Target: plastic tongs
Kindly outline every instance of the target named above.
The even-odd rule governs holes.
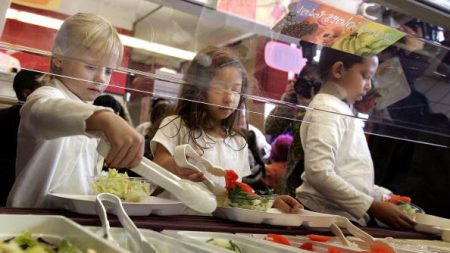
[[[131,170],[135,172],[144,178],[158,185],[171,193],[180,201],[189,207],[201,213],[211,213],[216,209],[217,205],[215,196],[208,190],[194,182],[182,179],[165,169],[144,157],[139,165]],[[102,138],[97,148],[98,153],[104,157],[106,157],[110,150],[110,145]]]
[[[381,239],[377,239],[373,237],[356,226],[352,223],[347,218],[340,216],[336,216],[336,220],[330,227],[331,231],[339,238],[344,245],[351,246],[352,244],[345,237],[342,233],[339,228],[342,227],[346,229],[349,233],[358,238],[362,240],[369,249],[373,245],[378,245],[391,250],[391,252],[397,252],[395,248],[385,241]]]
[[[175,148],[174,154],[174,158],[177,165],[184,168],[188,168],[197,171],[204,172],[195,165],[188,160],[189,157],[200,163],[205,167],[206,171],[216,176],[224,176],[225,172],[221,169],[215,167],[206,159],[200,156],[188,143],[184,145],[180,145]],[[217,196],[225,196],[227,192],[224,187],[220,185],[205,177],[204,184]]]
[[[148,242],[127,214],[124,209],[121,200],[116,196],[112,194],[106,193],[102,193],[97,195],[95,209],[100,218],[103,228],[108,240],[113,240],[110,233],[109,228],[109,223],[107,219],[107,213],[108,211],[116,215],[124,229],[130,234],[132,239],[137,242],[140,248],[142,253],[157,253],[158,251],[152,244]]]
[[[301,215],[301,219],[303,224],[311,227],[316,227],[329,228],[331,232],[337,236],[337,238],[343,245],[351,247],[355,245],[346,238],[342,232],[340,228],[344,228],[352,235],[363,241],[365,247],[369,248],[373,245],[378,245],[391,250],[390,252],[398,252],[392,246],[382,239],[376,239],[353,224],[348,218],[337,215],[319,213],[305,210],[300,210],[299,215]]]

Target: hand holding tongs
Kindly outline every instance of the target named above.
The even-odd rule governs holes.
[[[203,213],[211,213],[216,209],[217,205],[216,198],[206,189],[191,181],[182,179],[153,162],[144,157],[139,165],[131,170],[142,176],[144,178],[158,185],[173,194],[177,199],[196,211]],[[97,150],[103,157],[106,157],[110,150],[110,146],[103,138],[98,145]]]
[[[96,204],[95,209],[100,218],[103,228],[108,240],[113,240],[110,233],[109,228],[110,230],[109,223],[107,217],[107,211],[111,212],[117,216],[121,224],[128,233],[130,234],[132,239],[137,242],[140,248],[142,253],[157,253],[158,251],[150,242],[149,243],[126,213],[123,207],[120,199],[116,196],[112,194],[106,193],[102,193],[97,195],[96,200]]]
[[[193,159],[201,163],[205,167],[207,171],[214,175],[219,176],[224,176],[225,172],[222,170],[213,166],[210,162],[199,155],[188,143],[184,145],[180,145],[175,148],[174,155],[174,159],[176,163],[179,167],[187,168],[201,172],[204,172],[195,165],[188,161],[188,157]],[[205,176],[204,184],[217,196],[223,196],[227,193],[224,187],[218,184],[206,177]]]

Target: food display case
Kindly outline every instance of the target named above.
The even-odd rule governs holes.
[[[303,121],[304,111],[315,110],[307,106],[318,89],[310,80],[307,87],[295,87],[295,80],[299,78],[318,79],[318,60],[323,46],[361,56],[378,56],[380,64],[372,79],[372,88],[352,106],[353,115],[335,115],[339,117],[359,119],[363,126],[375,166],[375,182],[410,197],[429,214],[450,218],[450,195],[445,182],[449,179],[450,157],[450,118],[449,5],[444,1],[408,1],[411,5],[389,1],[285,0],[100,0],[96,1],[44,0],[4,0],[0,5],[0,108],[19,103],[11,86],[15,73],[22,69],[48,74],[54,36],[65,18],[79,12],[97,13],[109,20],[119,33],[124,47],[123,59],[120,67],[112,69],[112,78],[105,91],[126,106],[125,116],[131,125],[137,126],[150,120],[151,102],[161,97],[174,104],[183,99],[179,94],[183,87],[200,85],[188,81],[185,71],[198,52],[207,47],[229,47],[246,69],[248,82],[246,87],[240,91],[227,91],[246,101],[240,112],[241,128],[247,129],[249,124],[262,130],[267,136],[272,135],[265,124],[271,120],[289,126],[304,124],[318,124]],[[270,221],[245,224],[233,212],[217,211],[223,219],[207,216],[178,216],[187,208],[179,202],[169,200],[163,204],[176,208],[166,215],[163,209],[156,207],[133,219],[139,227],[156,230],[194,230],[235,233],[266,234],[270,231],[277,234],[294,235],[313,233],[330,234],[328,230],[294,226],[274,225]],[[436,228],[439,224],[429,225],[427,233],[395,231],[381,228],[365,230],[377,237],[439,239],[450,227]],[[97,217],[58,210],[44,210],[0,208],[0,213],[14,213],[61,214],[84,225],[99,226]],[[66,209],[76,211],[75,202],[64,198]],[[188,239],[186,252],[195,251],[195,243]],[[212,105],[199,95],[193,102]],[[180,233],[171,232],[178,241]],[[94,212],[91,206],[83,214]],[[170,242],[167,235],[158,235]],[[336,114],[329,110],[322,113]],[[75,199],[86,204],[84,199]],[[201,64],[208,64],[207,58]],[[293,89],[298,96],[292,96]],[[286,126],[281,133],[288,131]]]

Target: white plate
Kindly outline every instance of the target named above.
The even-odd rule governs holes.
[[[31,232],[33,236],[38,236],[53,242],[58,242],[64,239],[72,243],[83,250],[90,248],[95,250],[99,253],[103,252],[114,253],[125,253],[126,251],[105,241],[100,239],[93,233],[72,221],[62,216],[40,215],[12,215],[0,214],[0,238],[2,240],[11,238],[26,231]]]
[[[290,214],[281,212],[279,209],[271,208],[266,212],[232,207],[218,207],[213,214],[213,216],[246,223],[277,225],[282,226],[299,226],[303,225],[313,227],[330,227],[335,221],[336,216],[333,215],[323,214],[305,210],[301,210],[296,214]]]
[[[278,245],[271,242],[267,242],[253,239],[248,237],[227,233],[205,232],[183,231],[177,231],[165,230],[161,232],[180,240],[196,244],[200,246],[205,249],[212,250],[215,252],[232,252],[232,251],[220,248],[214,245],[205,242],[212,238],[230,240],[234,242],[240,249],[242,253],[252,253],[256,252],[261,253],[271,253],[275,252],[280,253],[303,252],[311,252],[283,245]]]
[[[432,233],[441,236],[442,240],[449,242],[450,242],[450,219],[448,219],[437,216],[421,213],[417,213],[415,222],[416,220],[415,230],[422,232]]]
[[[139,229],[140,231],[147,240],[149,242],[155,246],[159,253],[170,253],[174,252],[181,253],[206,253],[215,252],[202,247],[201,245],[186,242],[179,240],[167,235],[150,230],[146,229]],[[111,228],[110,232],[112,236],[120,246],[132,252],[138,252],[135,242],[131,238],[127,232],[122,228]],[[85,227],[85,228],[97,234],[102,239],[102,227],[89,227]]]
[[[125,210],[129,216],[147,216],[151,214],[164,216],[169,215],[177,215],[181,214],[185,211],[186,207],[183,203],[177,201],[151,196],[140,202],[135,203],[133,202],[122,202]],[[53,200],[51,201],[56,201],[58,206],[62,206],[67,210],[76,212],[82,214],[96,214],[95,209],[95,195],[82,195],[60,194],[51,193]]]

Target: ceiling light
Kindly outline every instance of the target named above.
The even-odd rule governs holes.
[[[186,60],[192,60],[196,53],[194,52],[181,49],[169,46],[140,39],[125,35],[119,34],[120,38],[123,44],[130,47],[137,48],[152,52],[169,56]],[[20,11],[15,9],[7,9],[6,18],[9,19],[13,19],[22,22],[58,30],[64,21],[62,20],[48,17],[24,11]]]
[[[161,71],[174,74],[178,74],[176,73],[178,72],[173,69],[165,67],[163,67],[159,69]]]

